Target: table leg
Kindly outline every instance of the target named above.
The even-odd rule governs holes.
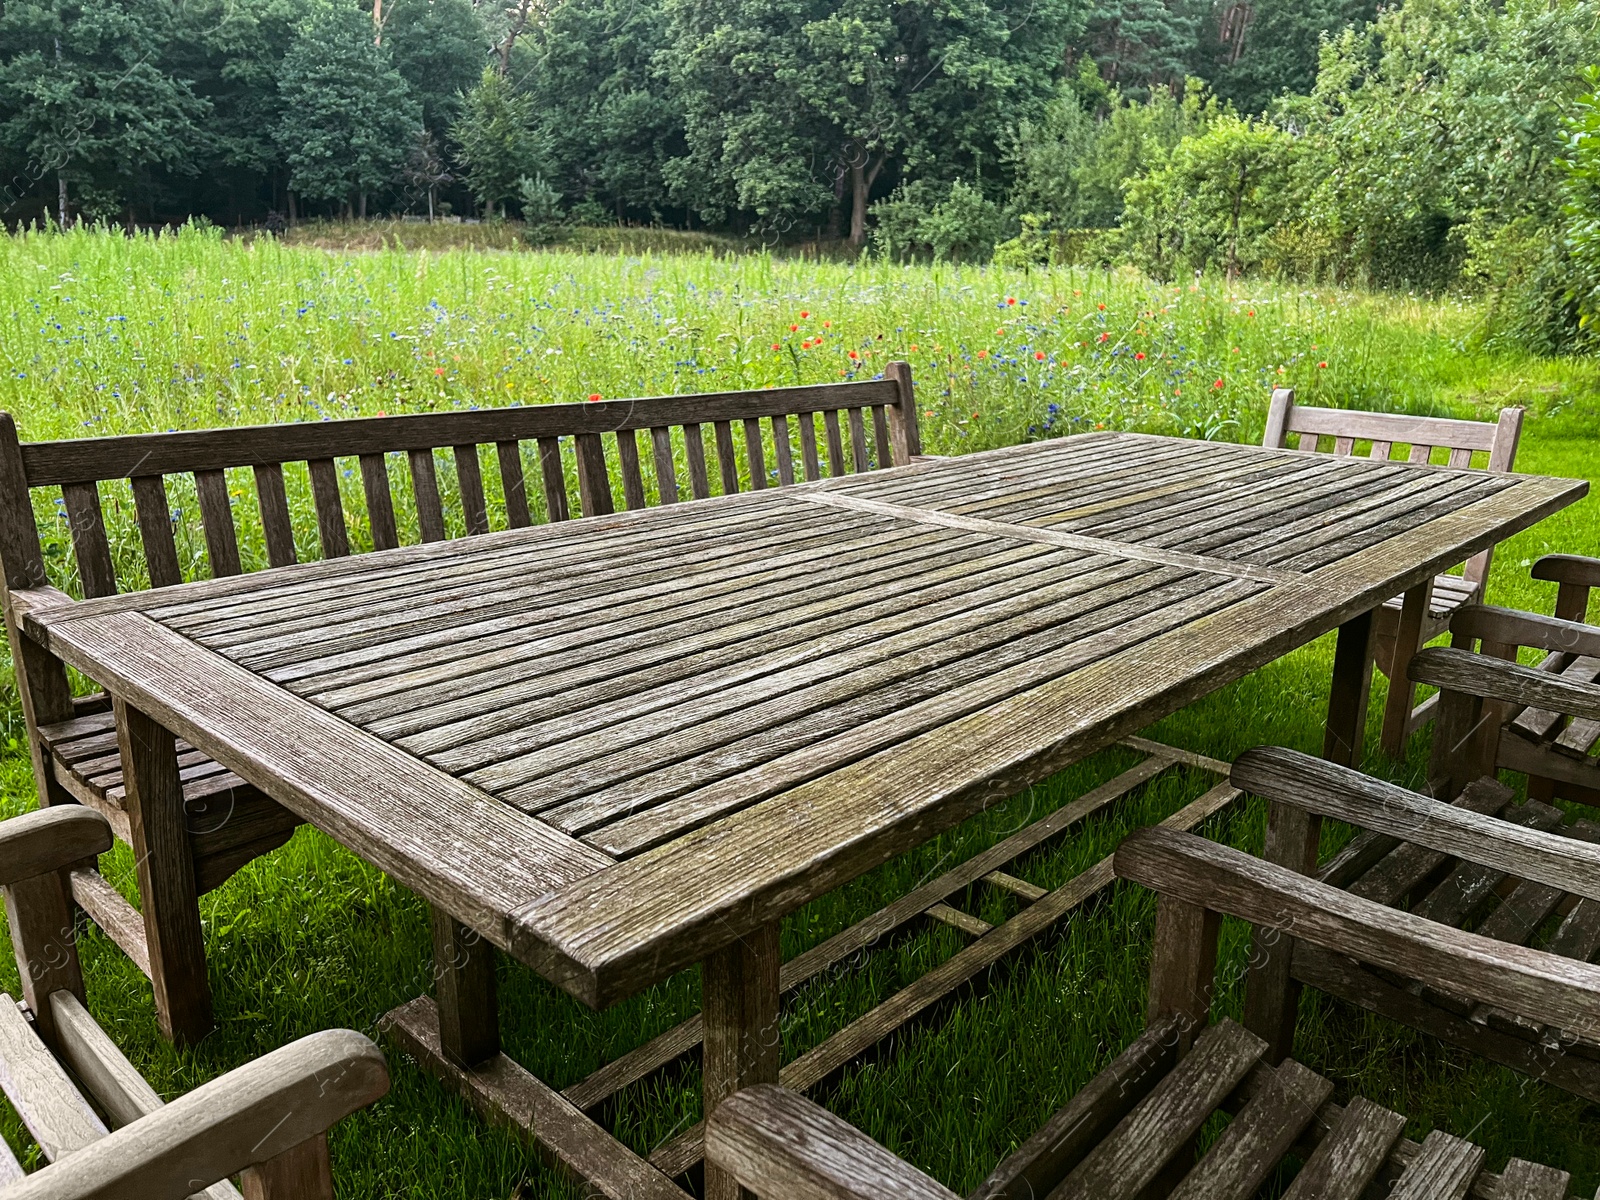
[[[703,1053],[703,1108],[707,1118],[722,1100],[743,1087],[778,1081],[781,1060],[779,924],[769,923],[706,959],[702,965]],[[707,1163],[705,1170],[705,1200],[756,1200],[750,1192],[740,1188],[734,1178]]]
[[[1373,664],[1374,614],[1368,610],[1340,626],[1336,645],[1324,742],[1323,757],[1341,765],[1358,767],[1361,762]]]
[[[1407,677],[1409,662],[1421,646],[1422,629],[1431,599],[1432,578],[1405,593],[1396,633],[1392,659],[1389,665],[1389,685],[1381,742],[1384,753],[1395,758],[1404,758],[1410,728],[1410,720],[1415,701],[1416,686]]]
[[[118,699],[113,699],[130,827],[130,840],[135,859],[157,1016],[161,1031],[174,1042],[194,1044],[212,1029],[212,1010],[191,844],[187,828],[174,736],[146,714]]]
[[[468,1068],[500,1053],[494,947],[487,940],[435,907],[432,922],[435,960],[436,994],[441,1049],[447,1058]]]

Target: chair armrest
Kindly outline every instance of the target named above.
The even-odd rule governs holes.
[[[1575,681],[1558,674],[1536,670],[1489,656],[1446,647],[1430,647],[1413,656],[1407,674],[1413,682],[1431,685],[1447,691],[1560,713],[1579,718],[1600,719],[1600,685]]]
[[[1114,874],[1205,910],[1231,915],[1362,962],[1382,965],[1437,989],[1461,995],[1567,1030],[1595,1034],[1600,1002],[1600,967],[1510,943],[1496,941],[1371,901],[1189,833],[1150,826],[1130,834],[1114,854]]]
[[[70,595],[51,585],[46,584],[31,588],[12,590],[9,594],[11,610],[20,619],[25,618],[28,614],[49,608],[76,603]]]
[[[181,1200],[197,1190],[285,1152],[326,1131],[340,1119],[386,1094],[390,1083],[384,1057],[369,1039],[352,1030],[332,1030],[313,1034],[233,1070],[16,1183],[5,1194],[7,1200],[123,1200],[133,1194],[145,1200]]]
[[[1529,574],[1535,579],[1560,583],[1575,584],[1581,587],[1600,587],[1600,558],[1563,554],[1544,555],[1534,563]]]
[[[733,1094],[715,1109],[706,1127],[705,1160],[729,1172],[760,1200],[960,1200],[955,1194],[908,1164],[846,1122],[794,1092],[775,1085],[758,1085]]]
[[[76,862],[93,857],[112,849],[113,837],[109,821],[97,811],[75,804],[64,804],[23,814],[0,822],[0,886],[8,886],[64,868]]]
[[[1530,612],[1485,605],[1465,605],[1451,618],[1450,629],[1453,636],[1483,640],[1511,646],[1525,646],[1548,651],[1594,656],[1600,656],[1600,627]]]
[[[1273,802],[1284,803],[1527,879],[1600,900],[1600,847],[1578,839],[1541,831],[1436,800],[1327,761],[1284,748],[1266,747],[1249,750],[1234,763],[1229,778],[1235,787]]]

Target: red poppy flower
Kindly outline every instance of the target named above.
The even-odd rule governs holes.
[[[852,350],[853,351],[848,352],[848,357],[852,360],[858,360],[859,356],[856,351]]]
[[[1103,343],[1109,340],[1109,332],[1102,332],[1098,337],[1098,341]]]
[[[910,353],[918,353],[919,348],[916,344],[912,344],[909,348]]]
[[[986,358],[988,355],[988,350],[980,350],[977,354],[977,358],[982,359]]]
[[[597,402],[602,399],[602,395],[599,393],[593,393],[588,396],[588,400],[591,402]]]
[[[1105,311],[1106,307],[1105,303],[1101,303],[1097,305],[1099,311]]]
[[[809,311],[802,310],[800,314],[801,319],[805,319],[809,318]]]
[[[771,347],[774,352],[779,351],[780,347],[779,343],[773,343]]]
[[[1014,306],[1017,302],[1014,297],[1006,297],[1006,304],[1009,306]]]
[[[1136,352],[1135,357],[1136,361],[1144,361],[1146,356],[1144,352]]]
[[[1223,379],[1219,379],[1214,382],[1213,387],[1215,389],[1222,389],[1225,385]]]
[[[1037,351],[1034,356],[1037,361],[1044,361],[1046,357],[1045,353],[1041,351]]]
[[[791,332],[795,332],[799,329],[797,324],[792,324],[789,328]]]
[[[1328,365],[1326,361],[1318,362],[1319,369],[1325,369]]]
[[[435,375],[443,376],[446,373],[442,367],[435,367]]]

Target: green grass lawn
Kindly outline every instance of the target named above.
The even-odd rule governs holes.
[[[914,362],[928,450],[949,454],[1104,425],[1236,440],[1258,439],[1269,386],[1290,383],[1309,402],[1473,417],[1515,402],[1530,408],[1521,469],[1600,480],[1599,366],[1474,351],[1471,303],[1215,282],[1171,288],[1121,274],[856,266],[735,258],[386,251],[358,256],[193,235],[156,242],[78,233],[0,240],[0,399],[27,439],[753,386],[871,376],[891,357]],[[1148,894],[1118,886],[819,1094],[832,1109],[959,1191],[967,1190],[1141,1029],[1153,905]],[[178,1054],[159,1039],[147,981],[97,932],[83,940],[91,1008],[164,1095],[179,1092],[295,1037],[336,1024],[373,1032],[380,1015],[430,986],[428,911],[416,898],[312,830],[302,829],[286,848],[255,863],[202,900],[219,1028],[194,1051]],[[1340,1084],[1413,1115],[1412,1137],[1437,1126],[1485,1143],[1498,1164],[1514,1153],[1571,1169],[1576,1192],[1600,1187],[1600,1111],[1565,1094],[1341,1006],[1308,998],[1296,1055]],[[392,1094],[334,1132],[340,1195],[431,1197],[577,1196],[513,1137],[490,1129],[394,1053]],[[507,1051],[556,1087],[564,1087],[696,1011],[698,980],[687,972],[603,1014],[588,1011],[522,967],[501,963],[502,1020]],[[1134,756],[1116,749],[1099,755],[811,905],[784,923],[784,953],[793,956],[1128,765]],[[1151,735],[1223,759],[1261,742],[1318,750],[1332,642],[1325,638],[1161,722]],[[798,993],[785,1015],[785,1057],[799,1055],[962,946],[953,930],[915,926],[847,973],[831,973]],[[1173,771],[1021,862],[1016,873],[1051,888],[1105,855],[1126,831],[1174,812],[1214,782],[1205,773]],[[1600,500],[1589,499],[1506,544],[1496,559],[1492,599],[1549,611],[1553,590],[1527,580],[1526,565],[1548,550],[1600,553]],[[608,1118],[622,1140],[645,1152],[698,1118],[698,1071],[690,1064],[625,1093]],[[32,805],[33,789],[14,692],[6,690],[0,775],[7,814]],[[1207,834],[1259,850],[1261,811],[1251,804],[1214,818]],[[1378,685],[1366,769],[1404,782],[1420,780],[1427,738],[1416,738],[1407,764],[1385,762],[1376,752]],[[959,903],[992,921],[1012,912],[992,891],[978,890]],[[308,498],[294,494],[307,556],[316,543]],[[105,869],[127,891],[131,859],[120,846]],[[0,1123],[14,1148],[32,1150],[9,1108]],[[1246,945],[1231,926],[1224,947],[1236,968]],[[131,514],[112,503],[112,527],[131,537]],[[0,982],[15,991],[15,966],[5,953]],[[1232,986],[1218,996],[1219,1011],[1238,1012]],[[187,526],[193,568],[204,542]]]

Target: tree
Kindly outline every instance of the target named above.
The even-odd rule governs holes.
[[[57,219],[66,224],[74,185],[99,198],[100,217],[124,206],[153,170],[195,173],[203,153],[202,126],[210,106],[162,67],[172,31],[169,13],[153,0],[108,0],[95,4],[41,0],[10,0],[0,11],[0,89],[0,137],[21,169],[17,174],[24,187],[53,178]],[[5,198],[8,208],[22,198],[15,193]]]
[[[421,108],[422,124],[437,136],[443,136],[460,114],[463,94],[470,90],[481,74],[489,48],[488,32],[470,0],[384,0],[383,42],[397,70]]]
[[[1201,53],[1210,56],[1215,64],[1206,74],[1218,95],[1245,113],[1264,113],[1274,99],[1285,93],[1309,93],[1316,80],[1320,39],[1326,34],[1336,36],[1346,28],[1370,22],[1377,15],[1377,0],[1249,0],[1217,7],[1202,36]]]
[[[1103,78],[1134,99],[1142,98],[1152,86],[1173,86],[1197,72],[1200,20],[1199,14],[1187,0],[1109,0],[1095,6],[1081,43],[1082,51],[1093,58]]]
[[[424,128],[418,132],[403,171],[403,177],[407,186],[422,192],[426,196],[428,218],[431,223],[435,218],[438,188],[452,182],[454,177],[449,171],[438,149],[435,137],[431,130]]]
[[[396,181],[420,125],[420,110],[384,48],[375,44],[370,17],[354,7],[336,3],[317,11],[298,33],[284,59],[279,78],[284,111],[277,130],[278,145],[290,169],[292,189],[307,198],[347,202],[355,198],[358,215],[366,217],[369,196]]]
[[[462,114],[452,129],[452,136],[459,146],[458,157],[466,167],[466,182],[485,207],[487,216],[493,217],[496,204],[518,193],[521,177],[541,174],[534,157],[529,127],[529,98],[518,91],[507,77],[491,66],[484,68],[477,85],[466,97]]]

